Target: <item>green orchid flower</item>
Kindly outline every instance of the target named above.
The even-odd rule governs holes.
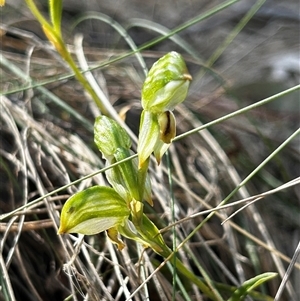
[[[143,109],[155,113],[161,113],[167,111],[171,111],[180,103],[184,101],[187,95],[189,84],[192,78],[188,71],[184,60],[180,54],[174,51],[171,51],[154,63],[146,78],[142,88],[142,100],[141,100]]]
[[[175,117],[172,111],[179,103],[183,102],[187,95],[189,84],[192,78],[188,71],[185,63],[181,55],[176,52],[170,52],[154,63],[147,76],[142,89],[142,103],[143,111],[141,117],[139,139],[138,149],[139,165],[139,169],[147,169],[148,163],[148,159],[153,151],[159,165],[162,157],[167,150],[170,144],[176,135],[176,122]]]

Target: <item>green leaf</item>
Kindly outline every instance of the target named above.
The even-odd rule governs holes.
[[[94,126],[94,139],[95,143],[104,156],[107,160],[111,161],[113,156],[119,147],[120,148],[129,149],[131,146],[131,140],[129,136],[125,130],[115,121],[108,117],[102,115],[96,118]]]
[[[118,226],[118,230],[120,234],[128,238],[136,241],[143,244],[144,247],[150,247],[157,253],[162,256],[166,258],[171,254],[171,250],[169,248],[166,244],[163,238],[155,224],[144,214],[142,214],[141,219],[141,223],[138,225],[128,220],[122,225]]]
[[[187,95],[189,84],[192,78],[188,71],[185,63],[181,55],[174,51],[167,54],[154,63],[146,78],[142,88],[142,105],[144,109],[155,113],[159,113],[167,111],[172,111],[179,103],[183,102]]]
[[[169,248],[166,244],[159,230],[153,222],[144,214],[143,214],[142,218],[142,222],[141,224],[137,229],[138,232],[143,239],[145,241],[146,241],[153,250],[160,255],[166,258],[171,254],[171,250]]]
[[[248,294],[249,292],[253,290],[260,285],[265,282],[277,276],[277,273],[268,272],[257,276],[246,281],[236,290],[228,300],[229,301],[239,301],[244,300],[244,299]]]
[[[58,234],[67,233],[79,233],[88,235],[92,235],[122,224],[129,217],[130,211],[126,203],[115,190],[109,187],[99,186],[94,186],[77,193],[70,197],[64,205],[61,214],[61,220]]]

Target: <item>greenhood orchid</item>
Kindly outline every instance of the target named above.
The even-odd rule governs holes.
[[[142,104],[143,110],[141,118],[138,149],[139,163],[139,168],[142,169],[144,164],[148,165],[148,159],[153,151],[158,163],[160,163],[161,158],[168,148],[172,140],[176,134],[176,121],[172,112],[177,105],[184,101],[187,95],[189,84],[192,78],[188,71],[185,63],[181,55],[173,51],[160,58],[151,68],[147,76],[142,89]]]
[[[105,159],[108,168],[105,173],[107,179],[111,187],[101,186],[93,186],[77,193],[70,197],[64,205],[61,214],[61,222],[57,234],[70,233],[76,233],[91,235],[105,231],[112,242],[116,244],[120,251],[126,246],[120,236],[136,241],[145,247],[149,247],[154,251],[170,261],[176,250],[172,252],[165,242],[159,230],[143,211],[145,201],[152,205],[150,180],[148,174],[148,167],[150,155],[154,153],[158,164],[176,135],[176,122],[172,110],[186,98],[191,76],[188,72],[183,58],[177,52],[171,52],[166,55],[156,62],[149,72],[142,89],[142,101],[143,111],[141,116],[138,146],[138,159],[131,149],[131,141],[126,131],[115,121],[105,116],[97,116],[94,127],[94,139],[95,143]],[[219,295],[214,288],[185,267],[180,260],[176,258],[176,267],[182,275],[190,280],[209,298],[215,301],[220,300]],[[235,291],[231,300],[240,300],[240,296],[244,296],[247,289],[259,284],[275,275],[267,275],[262,278],[249,281]]]
[[[96,145],[106,161],[106,166],[115,165],[105,171],[107,180],[112,187],[97,186],[91,187],[70,197],[63,207],[61,215],[61,222],[58,233],[79,233],[89,235],[95,234],[107,230],[108,237],[122,249],[125,244],[120,240],[119,235],[141,242],[145,246],[150,247],[158,253],[167,256],[170,252],[157,228],[143,212],[144,201],[152,205],[150,180],[148,174],[148,163],[150,155],[153,151],[158,163],[175,136],[176,122],[172,110],[185,99],[191,77],[188,72],[183,58],[177,52],[171,52],[157,61],[150,70],[142,89],[142,105],[144,109],[141,116],[138,150],[138,158],[123,161],[133,155],[131,148],[131,140],[128,134],[117,122],[106,116],[100,116],[96,118],[94,126],[94,140]]]

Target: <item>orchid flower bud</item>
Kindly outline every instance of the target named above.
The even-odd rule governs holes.
[[[131,145],[131,141],[129,136],[125,130],[115,121],[110,118],[103,116],[96,118],[94,129],[94,139],[97,146],[107,160],[109,164],[112,164],[123,160],[133,155],[133,152],[129,149]],[[132,160],[129,160],[118,165],[106,171],[106,175],[109,182],[120,196],[128,203],[133,199],[141,202],[144,199],[152,206],[151,191],[151,186],[149,176],[141,183],[138,178],[138,168],[137,157]]]
[[[154,63],[146,78],[142,88],[142,107],[146,110],[150,111],[154,113],[159,113],[167,111],[172,111],[179,103],[183,102],[187,95],[189,84],[192,78],[188,71],[185,63],[181,55],[174,51],[167,54]]]
[[[129,149],[131,146],[131,140],[129,136],[125,130],[115,121],[108,117],[102,115],[97,117],[95,121],[94,128],[94,141],[98,148],[102,153],[105,158],[110,161],[113,156],[119,147],[120,148]]]
[[[185,63],[181,55],[176,52],[170,52],[154,63],[147,76],[142,89],[142,105],[144,109],[141,116],[140,127],[138,150],[139,164],[139,170],[145,169],[151,153],[154,152],[158,164],[174,138],[176,134],[176,123],[174,115],[171,111],[180,103],[184,101],[188,91],[189,83],[192,79],[191,75],[189,74]]]
[[[58,234],[69,233],[78,233],[88,235],[93,235],[117,226],[123,224],[130,214],[130,210],[125,202],[113,188],[102,186],[94,186],[79,192],[70,197],[64,205],[62,209],[60,226],[58,230]]]

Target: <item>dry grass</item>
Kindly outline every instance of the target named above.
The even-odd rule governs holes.
[[[103,161],[93,142],[93,121],[98,112],[95,106],[72,76],[62,77],[70,71],[46,42],[8,21],[2,24],[1,78],[0,173],[0,209],[2,214],[0,225],[0,300],[50,300],[129,300],[134,293],[133,300],[204,300],[196,286],[182,279],[182,287],[178,286],[174,297],[172,274],[167,266],[155,271],[162,261],[156,254],[130,241],[126,241],[127,247],[119,253],[103,233],[85,238],[74,235],[56,236],[59,223],[59,213],[63,203],[73,193],[93,185],[106,183],[102,173],[97,173],[103,166]],[[178,256],[195,274],[200,275],[200,265],[214,282],[237,286],[247,279],[265,272],[277,272],[279,276],[261,287],[259,291],[274,297],[293,257],[299,240],[299,169],[299,135],[272,157],[272,153],[294,133],[299,130],[299,90],[294,91],[267,104],[177,140],[170,149],[170,165],[165,159],[160,167],[152,165],[151,176],[155,206],[146,208],[150,217],[163,232],[165,240],[171,247],[175,233],[177,246],[195,231],[178,252]],[[266,51],[287,38],[291,56],[299,45],[293,42],[292,33],[298,25],[297,20],[286,21],[274,14],[275,21],[263,20],[266,25],[260,29],[256,18],[226,48],[214,68],[204,73],[203,63],[216,48],[221,45],[222,39],[228,37],[236,21],[233,17],[220,25],[206,28],[210,23],[205,21],[192,45],[193,26],[186,32],[186,39],[189,45],[199,50],[202,59],[196,58],[168,40],[141,54],[148,67],[164,52],[176,49],[183,53],[194,79],[188,99],[176,112],[178,135],[183,134],[264,98],[299,84],[299,73],[278,66],[271,60],[283,54],[284,47],[270,52]],[[131,56],[92,71],[94,76],[118,112],[122,113],[129,127],[137,134],[140,110],[139,101],[143,72],[135,57]],[[116,50],[85,45],[83,51],[90,66],[95,66],[128,52],[123,44]],[[299,294],[300,262],[292,262],[292,272],[279,300],[296,300]],[[220,210],[215,209],[236,189],[236,193],[227,201],[232,205]],[[269,161],[244,183],[245,179],[270,155]],[[168,168],[173,172],[173,186],[168,185]],[[276,80],[272,74],[280,71],[283,77]],[[173,212],[176,222],[175,232],[168,226],[173,225]],[[220,289],[222,297],[226,300],[230,295]],[[175,208],[170,204],[174,194]],[[277,31],[269,28],[277,24]],[[206,40],[204,46],[197,43]],[[151,274],[150,281],[143,282]]]

